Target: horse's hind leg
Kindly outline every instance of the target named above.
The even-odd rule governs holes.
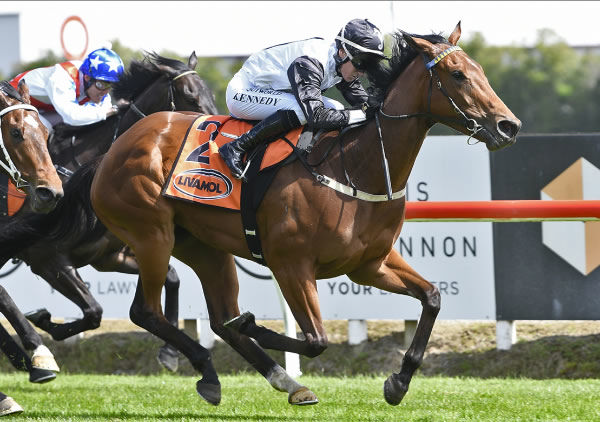
[[[54,340],[60,341],[82,332],[98,328],[101,322],[103,309],[93,296],[74,266],[60,264],[66,260],[59,257],[55,259],[46,259],[31,266],[32,270],[43,278],[56,290],[80,308],[83,313],[83,317],[74,321],[60,324],[51,322],[51,314],[45,309],[38,310],[27,315],[27,318],[37,326],[50,334]]]
[[[400,403],[407,391],[412,377],[417,368],[421,365],[426,347],[438,313],[440,309],[440,295],[438,290],[435,286],[428,282],[409,266],[396,250],[393,249],[378,267],[369,266],[348,275],[350,279],[359,284],[372,286],[393,293],[409,295],[414,297],[421,301],[423,309],[414,337],[404,357],[400,373],[393,373],[386,381],[384,385],[384,397],[389,404],[396,405]]]
[[[238,301],[239,288],[234,260],[231,254],[211,248],[188,235],[182,242],[182,236],[178,236],[178,241],[173,255],[193,269],[201,281],[210,317],[211,329],[251,364],[276,390],[288,392],[288,402],[292,404],[313,404],[319,402],[314,393],[291,378],[284,369],[266,354],[264,350],[246,336],[225,327],[224,323],[239,314]]]

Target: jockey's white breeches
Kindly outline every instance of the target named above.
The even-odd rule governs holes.
[[[278,110],[293,110],[296,114],[302,125],[306,124],[307,120],[294,95],[290,92],[280,91],[269,89],[258,88],[250,81],[244,72],[237,72],[228,84],[226,92],[226,103],[230,113],[234,118],[249,120],[263,120],[274,113]],[[322,96],[322,100],[325,107],[339,110],[343,110],[344,106],[339,102],[330,98]]]

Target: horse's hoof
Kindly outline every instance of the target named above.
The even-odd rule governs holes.
[[[315,394],[312,391],[305,387],[303,387],[293,393],[289,393],[288,402],[293,405],[308,405],[317,404],[319,401]]]
[[[255,323],[255,316],[250,312],[244,312],[244,313],[224,323],[224,327],[225,326],[234,330],[238,332],[242,332],[242,331],[247,325],[251,323]]]
[[[32,361],[32,367],[38,369],[47,370],[55,372],[60,372],[60,368],[57,364],[53,355],[47,347],[43,345],[39,345],[35,350],[31,359]]]
[[[401,402],[408,390],[408,386],[398,379],[400,375],[396,374],[391,374],[387,379],[384,384],[384,397],[387,403],[391,405],[397,405]]]
[[[29,381],[33,383],[45,383],[53,380],[56,378],[56,374],[54,372],[44,369],[32,368],[29,373]]]
[[[176,372],[178,368],[178,359],[179,355],[178,351],[164,344],[159,350],[157,357],[159,364],[169,371],[172,372]]]
[[[45,324],[50,323],[51,315],[47,309],[43,308],[35,311],[29,312],[23,315],[31,322],[38,327],[43,328],[41,324]]]
[[[23,412],[23,408],[12,398],[8,396],[0,402],[0,416],[4,416],[12,414],[15,414]]]
[[[210,384],[201,380],[199,380],[196,385],[196,389],[198,394],[205,400],[211,404],[215,405],[215,406],[219,404],[221,400],[221,388],[220,384]]]

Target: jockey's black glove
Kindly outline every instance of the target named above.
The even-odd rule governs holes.
[[[362,110],[365,114],[367,119],[369,119],[373,118],[378,111],[380,106],[378,102],[377,102],[372,98],[370,97],[367,102],[364,102],[361,107]]]
[[[116,104],[118,111],[119,114],[122,114],[127,111],[130,107],[130,102],[127,100],[123,99],[119,99]]]

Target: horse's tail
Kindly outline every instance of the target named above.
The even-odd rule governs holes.
[[[12,257],[16,257],[24,250],[41,240],[62,243],[55,248],[62,249],[74,245],[101,225],[96,216],[91,205],[90,196],[90,190],[94,175],[102,157],[98,157],[77,170],[63,186],[64,196],[58,203],[55,209],[47,214],[35,214],[30,212],[10,219],[0,232],[0,267]]]

